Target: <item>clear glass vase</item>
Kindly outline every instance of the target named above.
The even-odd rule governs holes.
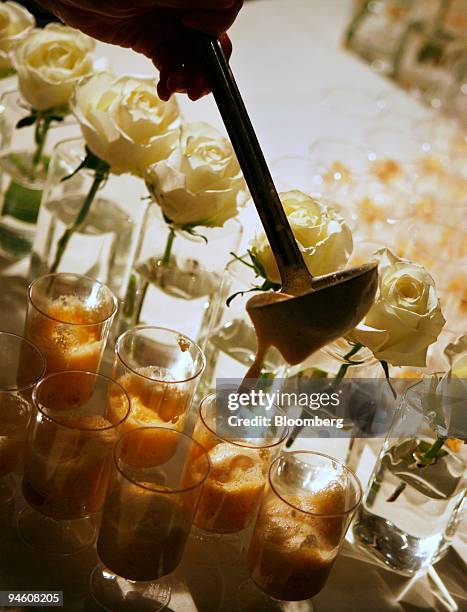
[[[242,233],[242,226],[237,219],[229,219],[222,228],[199,227],[191,234],[185,231],[173,230],[166,223],[157,204],[153,204],[147,209],[144,231],[138,249],[120,319],[120,332],[142,323],[174,328],[183,333],[204,347],[211,318],[220,295],[219,291],[225,266],[231,255],[238,247]]]
[[[465,41],[446,32],[420,22],[416,22],[409,25],[401,40],[394,61],[394,78],[405,88],[409,90],[417,90],[428,104],[435,108],[439,108],[446,100],[446,95],[462,69],[462,63],[465,56]]]
[[[337,459],[343,462],[351,469],[357,472],[366,444],[381,445],[382,441],[372,437],[380,434],[375,433],[391,420],[392,408],[392,397],[391,390],[384,378],[384,371],[369,349],[351,344],[344,338],[339,339],[314,353],[301,364],[289,369],[287,373],[288,380],[304,381],[315,378],[328,378],[337,391],[340,386],[339,379],[346,379],[344,395],[348,402],[344,410],[344,425],[339,435],[335,437],[304,435],[298,427],[293,430],[287,442],[287,448],[312,450],[331,454]]]
[[[375,69],[384,73],[391,73],[393,66],[393,62],[399,41],[411,16],[414,0],[382,0],[370,1],[366,0],[355,13],[347,29],[344,42],[346,46],[372,64]]]
[[[219,300],[216,310],[211,319],[204,348],[207,360],[205,372],[198,388],[197,395],[199,400],[215,386],[217,378],[230,379],[243,379],[255,358],[257,343],[254,329],[246,310],[246,303],[254,294],[250,292],[253,287],[262,283],[262,279],[258,278],[250,267],[235,259],[229,262],[226,268],[219,294]],[[272,346],[268,351],[264,362],[261,377],[272,378],[284,376],[286,369],[286,365],[281,354]],[[227,301],[231,296],[236,296],[231,299],[227,306]]]
[[[36,142],[35,125],[16,127],[19,121],[30,115],[31,109],[23,100],[17,91],[8,91],[1,96],[0,101],[0,254],[9,259],[19,259],[29,254],[32,247],[40,205],[52,149],[55,144],[62,139],[77,133],[78,127],[71,115],[61,122],[52,122],[42,147]]]
[[[460,441],[448,441],[433,453],[433,445],[438,439],[422,409],[421,400],[427,388],[422,381],[407,390],[398,407],[378,460],[372,474],[362,505],[357,514],[353,529],[356,543],[376,560],[394,571],[407,576],[416,574],[437,560],[447,548],[459,522],[466,490],[465,469],[466,451]]]
[[[143,180],[130,175],[111,175],[99,188],[84,219],[71,235],[60,258],[59,253],[59,242],[67,229],[74,224],[91,190],[95,176],[93,170],[83,169],[67,179],[80,165],[85,155],[85,143],[81,138],[64,140],[55,147],[51,160],[39,216],[31,260],[30,274],[31,280],[50,272],[71,272],[92,277],[108,285],[120,300],[124,298],[129,279],[147,204],[147,191]]]

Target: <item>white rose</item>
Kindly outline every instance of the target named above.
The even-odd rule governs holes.
[[[353,243],[351,231],[343,218],[336,209],[325,205],[320,201],[297,190],[280,193],[280,198],[293,232],[310,273],[317,276],[329,273],[344,268],[353,249]],[[280,283],[280,276],[275,259],[265,234],[260,234],[250,244],[251,251],[264,269],[267,279],[276,283]]]
[[[146,181],[149,189],[167,219],[177,226],[221,226],[229,219],[237,215],[239,205],[244,199],[246,187],[238,162],[230,142],[216,130],[206,123],[196,123],[183,126],[180,135],[179,144],[169,158],[149,168],[146,173]]]
[[[33,109],[41,111],[68,104],[75,85],[81,78],[90,74],[93,69],[93,59],[92,55],[95,43],[91,38],[76,30],[60,24],[50,23],[45,28],[34,30],[16,46],[13,55],[14,66],[17,72],[20,92]]]
[[[80,123],[84,137],[89,148],[97,156],[108,163],[114,173],[130,172],[141,175],[146,167],[169,156],[176,145],[178,139],[180,118],[178,106],[174,99],[164,103],[156,94],[157,81],[153,78],[135,75],[123,75],[117,78],[109,74],[99,74],[86,79],[76,89],[71,104],[74,113]]]
[[[454,343],[448,344],[444,350],[444,352],[450,364],[450,370],[453,375],[462,378],[467,378],[467,334],[460,336]]]
[[[467,420],[465,416],[465,410],[467,399],[467,335],[463,335],[445,348],[444,352],[450,364],[449,370],[443,375],[436,373],[430,375],[423,380],[423,392],[421,398],[421,403],[427,417],[439,435],[457,439],[467,441]]]
[[[22,5],[8,1],[0,4],[0,75],[7,72],[12,69],[12,61],[10,53],[16,44],[29,32],[35,27],[35,19]]]
[[[433,279],[421,265],[397,257],[389,249],[382,249],[376,253],[379,263],[379,287],[375,302],[362,323],[354,329],[350,335],[351,339],[368,347],[376,358],[395,366],[404,366],[425,367],[427,349],[437,338],[445,323]]]

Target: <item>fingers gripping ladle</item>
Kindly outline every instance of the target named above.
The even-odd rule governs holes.
[[[338,338],[357,325],[372,305],[376,291],[378,278],[377,265],[372,263],[315,278],[309,273],[289,224],[246,109],[219,40],[201,32],[192,31],[194,44],[204,63],[208,80],[225,125],[228,132],[257,210],[277,263],[282,283],[280,292],[255,295],[248,302],[246,308],[254,325],[258,340],[257,367],[250,370],[249,376],[254,377],[258,375],[262,356],[269,346],[275,346],[290,365],[299,363],[316,350]]]

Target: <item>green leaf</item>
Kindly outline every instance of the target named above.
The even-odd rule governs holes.
[[[33,125],[36,121],[36,115],[31,114],[19,120],[16,125],[16,128],[19,129]]]
[[[388,361],[380,360],[381,365],[383,369],[385,376],[387,382],[394,398],[395,399],[397,399],[397,393],[392,385],[390,377]]]
[[[63,122],[65,118],[65,116],[59,115],[49,115],[48,117],[50,121],[61,122]]]
[[[201,238],[205,243],[206,244],[208,244],[208,240],[207,237],[202,234],[201,234],[195,230],[193,226],[183,226],[182,225],[181,230],[188,234],[192,236]]]
[[[227,299],[226,304],[229,307],[232,300],[241,295],[255,291],[261,291],[265,292],[273,290],[274,291],[278,291],[281,287],[281,285],[268,280],[264,272],[264,269],[259,261],[251,250],[247,250],[247,253],[250,257],[252,263],[247,262],[247,261],[233,252],[229,252],[235,259],[251,269],[255,270],[256,277],[261,277],[265,279],[261,285],[257,285],[248,290],[236,292]]]
[[[233,252],[228,253],[235,259],[243,264],[248,267],[252,269],[254,269],[254,266],[246,261],[244,259]]]
[[[266,280],[262,285],[258,286],[254,286],[247,290],[237,292],[231,295],[226,301],[227,307],[229,307],[233,299],[234,299],[240,295],[242,296],[248,293],[257,291],[261,291],[266,292],[272,290],[276,291],[276,290],[280,289],[280,285],[278,285]]]
[[[426,441],[423,440],[418,443],[417,452],[424,455],[425,454],[431,449],[433,445]],[[449,454],[447,451],[441,448],[436,452],[436,458],[440,458]]]
[[[253,288],[249,290],[241,291],[236,292],[227,298],[226,302],[226,306],[229,307],[230,307],[231,302],[237,297],[240,295],[241,296],[242,296],[247,293],[251,292],[255,290],[255,288]]]
[[[267,280],[267,275],[263,265],[253,250],[248,249],[247,252],[250,257],[257,276],[260,276]]]
[[[68,104],[63,104],[58,106],[57,106],[44,110],[31,109],[32,114],[39,116],[46,120],[51,121],[56,121],[60,122],[64,120],[64,118],[70,114],[70,110]]]
[[[61,179],[62,182],[68,180],[78,173],[81,169],[91,169],[95,171],[96,176],[105,179],[110,171],[110,165],[106,162],[98,157],[86,146],[86,156],[75,170],[70,174],[66,176]]]

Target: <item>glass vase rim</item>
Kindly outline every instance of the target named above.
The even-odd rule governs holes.
[[[341,355],[337,352],[339,348],[336,343],[342,338],[347,342],[350,350],[355,344],[350,343],[344,336],[340,338],[324,346],[321,350],[328,356],[343,364],[347,363],[344,358],[344,354]],[[362,361],[350,365],[349,369],[354,368],[366,367],[375,365],[380,362],[374,355],[370,349],[363,344],[359,350],[366,349],[369,354],[365,356],[365,354],[362,355]],[[358,358],[358,351],[352,358],[354,357]]]
[[[274,448],[281,445],[288,436],[289,434],[289,427],[285,425],[283,433],[278,440],[270,444],[262,445],[261,446],[239,442],[238,440],[235,441],[222,436],[212,429],[212,427],[208,424],[203,413],[205,405],[216,399],[216,392],[212,392],[208,394],[201,400],[198,414],[204,426],[210,433],[223,442],[241,448],[246,448],[256,450],[260,450]],[[277,412],[286,417],[286,414],[280,407],[275,404],[272,404]]]
[[[52,422],[62,428],[73,431],[94,432],[100,432],[109,431],[118,427],[126,420],[130,413],[131,407],[131,403],[128,394],[121,384],[108,376],[95,372],[84,370],[62,370],[64,371],[54,372],[42,378],[34,387],[32,394],[33,404],[44,418],[48,421]],[[72,426],[62,423],[58,420],[45,412],[37,396],[41,386],[51,379],[61,376],[66,376],[70,374],[77,375],[92,376],[99,380],[104,380],[109,383],[118,387],[123,394],[127,407],[125,411],[125,415],[116,423],[103,427],[93,428]]]
[[[206,365],[206,357],[199,344],[186,335],[171,328],[160,326],[146,325],[142,324],[130,328],[118,336],[115,346],[115,354],[124,367],[137,376],[153,383],[163,383],[167,385],[183,384],[195,379],[203,373]],[[140,373],[130,366],[120,354],[120,347],[123,339],[135,332],[143,330],[154,330],[166,332],[175,335],[180,339],[185,339],[190,343],[190,347],[195,347],[197,353],[200,357],[201,362],[195,373],[190,376],[183,379],[171,380],[170,381],[157,378],[153,378]]]
[[[116,442],[113,449],[113,458],[114,464],[119,473],[128,481],[139,488],[155,493],[170,494],[176,494],[185,493],[194,490],[202,485],[210,474],[211,467],[211,463],[208,452],[200,443],[186,433],[165,427],[157,426],[147,426],[133,429],[123,433]],[[192,485],[185,487],[165,489],[161,487],[145,485],[125,472],[120,465],[121,460],[119,459],[117,454],[124,440],[128,437],[145,430],[164,432],[165,436],[169,431],[169,435],[182,439],[199,448],[202,452],[201,456],[205,457],[207,468],[204,472],[202,478]]]
[[[333,518],[342,517],[350,514],[356,510],[361,502],[364,494],[363,487],[356,473],[342,462],[327,454],[315,451],[303,451],[297,450],[295,451],[287,451],[282,453],[274,459],[270,466],[268,473],[268,482],[275,494],[281,501],[295,510],[307,515],[315,517],[320,517]],[[277,490],[272,481],[271,477],[274,466],[282,459],[293,456],[295,461],[299,462],[306,466],[310,465],[294,456],[300,454],[322,457],[343,468],[344,472],[351,476],[352,480],[356,485],[357,501],[349,508],[341,512],[331,514],[329,513],[316,513],[304,510],[286,500]]]
[[[24,385],[5,388],[0,388],[0,394],[5,393],[17,393],[25,391],[32,388],[43,379],[47,368],[46,359],[41,350],[30,340],[18,334],[12,332],[0,331],[0,337],[4,336],[8,336],[25,343],[30,347],[32,347],[40,359],[41,364],[40,375],[36,377],[34,381]]]
[[[435,376],[437,376],[441,378],[449,373],[449,370],[441,371],[441,370],[424,374],[422,378],[418,380],[406,388],[400,397],[399,405],[406,405],[419,412],[428,420],[429,420],[420,404],[419,397],[421,396],[416,392],[421,390],[424,384]],[[465,380],[464,378],[460,377],[460,380]]]
[[[247,259],[243,263],[239,260],[249,255],[247,252],[240,256],[230,259],[225,265],[224,271],[235,280],[251,289],[251,294],[254,295],[254,291],[260,292],[262,290],[254,286],[255,279],[266,280],[261,276],[257,276],[254,270],[250,267],[250,263]],[[242,271],[246,274],[250,274],[251,278],[247,279],[242,277],[241,273]],[[273,290],[262,291],[266,293]]]
[[[69,153],[65,150],[66,145],[70,145],[74,143],[82,145],[82,151],[77,156],[76,162],[78,164],[83,162],[86,156],[86,149],[87,143],[83,136],[78,136],[69,136],[60,140],[54,145],[52,154],[58,154],[64,160],[70,162],[72,161],[73,154]],[[79,174],[85,174],[94,178],[94,170],[91,168],[79,168]],[[112,175],[112,170],[109,171]]]
[[[90,327],[106,323],[114,317],[118,309],[118,300],[113,291],[104,283],[95,278],[71,272],[59,272],[57,273],[51,273],[40,276],[32,281],[29,285],[28,290],[28,298],[29,302],[34,308],[38,312],[43,316],[50,320],[63,324],[81,328]],[[51,277],[57,277],[62,276],[75,277],[75,279],[84,279],[98,285],[106,291],[111,299],[112,305],[112,309],[110,313],[103,318],[91,323],[73,323],[59,319],[50,315],[45,312],[34,303],[32,295],[33,288],[38,282]]]
[[[32,107],[26,100],[20,91],[19,87],[13,87],[2,92],[0,96],[0,104],[4,104],[5,99],[12,109],[12,110],[16,110],[20,108],[24,110],[31,111]],[[15,95],[15,101],[9,98]],[[13,106],[13,102],[17,103]]]
[[[364,144],[342,138],[334,137],[323,137],[312,141],[308,147],[308,154],[311,164],[316,170],[331,167],[333,163],[340,162],[345,166],[349,167],[351,174],[359,178],[364,177],[368,172],[367,168],[352,168],[350,161],[336,159],[332,161],[330,160],[323,162],[316,158],[316,150],[323,146],[343,147],[356,150],[360,157],[359,162],[363,162],[368,165],[368,152],[366,147]]]
[[[17,111],[20,109],[29,112],[35,109],[26,99],[18,86],[14,86],[0,93],[0,109],[3,103],[7,110]],[[62,122],[52,122],[48,129],[54,129],[61,126],[68,126],[72,124],[76,124],[77,122],[72,112],[69,110],[65,115]],[[51,110],[52,109],[45,109],[44,113]],[[15,99],[10,99],[15,95]],[[16,129],[16,126],[11,126]],[[80,138],[75,136],[74,138]]]
[[[212,231],[216,231],[228,234],[234,233],[233,229],[227,228],[227,224],[235,224],[237,232],[241,234],[243,231],[243,225],[237,215],[226,220],[222,226],[197,225],[193,226],[193,229],[200,230],[201,234],[190,234],[187,230],[183,230],[183,226],[177,225],[165,220],[159,204],[152,196],[148,208],[148,212],[156,210],[160,219],[159,219],[169,231],[172,230],[176,236],[191,242],[202,243],[206,243],[202,234],[203,230]],[[213,241],[224,238],[223,235],[215,236],[209,238]]]

